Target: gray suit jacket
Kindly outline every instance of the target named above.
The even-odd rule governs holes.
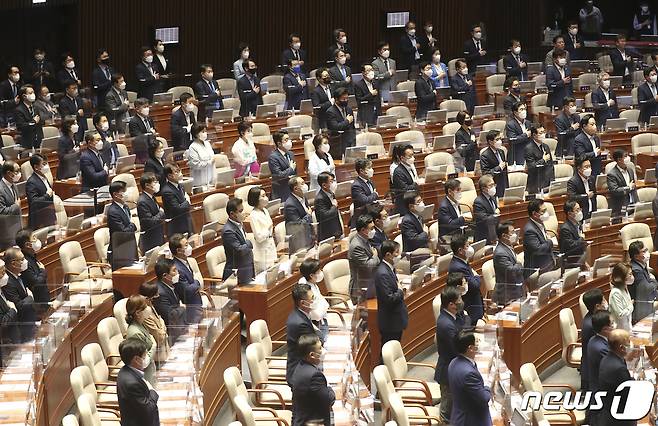
[[[121,125],[120,123],[125,120],[129,119],[128,111],[129,107],[122,102],[121,97],[117,93],[113,87],[107,93],[105,97],[105,109],[110,116],[110,119],[114,120]],[[128,97],[127,91],[123,90],[122,89],[121,94],[124,100],[129,98]]]
[[[394,79],[394,71],[392,75],[388,71],[387,73],[386,65],[381,57],[377,57],[371,64],[375,73],[375,77],[380,83],[380,87],[379,85],[381,91],[394,91],[395,89],[396,83]],[[388,60],[389,66],[389,70],[396,70],[396,60],[389,58]]]
[[[0,228],[3,232],[0,232],[0,249],[5,249],[15,244],[15,235],[22,227],[20,206],[15,201],[15,197],[10,186],[5,183],[4,180],[0,179]],[[15,192],[17,190],[13,184]]]
[[[376,297],[373,279],[376,267],[379,265],[380,261],[377,255],[373,253],[368,240],[363,238],[359,234],[355,234],[350,240],[349,245],[348,257],[350,268],[350,295],[353,301],[358,301],[362,288],[367,288],[367,298],[372,298]]]

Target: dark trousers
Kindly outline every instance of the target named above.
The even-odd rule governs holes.
[[[380,331],[381,339],[381,347],[383,348],[384,344],[388,342],[389,341],[394,340],[401,341],[402,333],[402,331],[392,332],[386,332]],[[381,357],[381,349],[380,352],[380,363],[384,364],[383,363],[383,357]]]

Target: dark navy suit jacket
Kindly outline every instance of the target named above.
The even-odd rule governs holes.
[[[492,425],[492,421],[489,410],[488,404],[491,398],[491,392],[489,388],[485,386],[481,374],[471,360],[459,354],[450,364],[448,371],[448,377],[452,398],[452,410],[450,418],[450,424],[454,426],[487,426]]]
[[[484,305],[480,290],[481,284],[481,280],[480,276],[475,275],[471,267],[462,259],[454,255],[449,265],[449,273],[454,272],[459,272],[463,274],[467,282],[468,288],[467,293],[462,297],[464,304],[464,309],[468,314],[473,324],[483,317],[484,313]]]
[[[226,265],[224,269],[223,280],[227,278],[233,273],[233,269],[238,269],[237,278],[239,284],[247,284],[255,277],[255,273],[253,259],[253,246],[251,241],[247,240],[241,230],[230,219],[224,226],[222,230],[222,238],[226,256]]]
[[[398,286],[397,276],[386,263],[382,261],[375,271],[375,278],[374,282],[378,305],[378,325],[380,332],[387,333],[400,332],[406,328],[408,323],[408,313],[406,305],[404,301],[404,293]]]

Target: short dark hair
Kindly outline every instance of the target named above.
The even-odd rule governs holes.
[[[408,208],[410,205],[415,204],[415,201],[416,197],[420,195],[417,191],[407,191],[403,196],[403,205]]]
[[[347,88],[343,87],[339,87],[335,90],[334,94],[334,98],[339,98],[342,96],[347,95],[345,94],[349,95],[349,92]]]
[[[176,171],[180,170],[180,169],[177,164],[172,163],[168,163],[164,165],[163,170],[166,176],[173,174]]]
[[[563,36],[558,34],[559,35],[554,36],[551,43],[556,44],[559,39],[563,39],[564,41],[564,37]]]
[[[181,103],[182,104],[186,103],[190,98],[193,98],[193,95],[188,92],[185,92],[181,94],[179,98]]]
[[[456,287],[460,286],[463,282],[464,274],[461,272],[450,272],[447,278],[447,284],[446,282],[447,287]]]
[[[526,106],[525,102],[521,101],[516,101],[518,102],[514,102],[512,106],[512,110],[513,112],[517,112],[521,106]]]
[[[16,234],[15,239],[16,244],[19,248],[24,249],[27,242],[31,241],[31,239],[33,231],[28,228],[27,228],[19,230]]]
[[[141,282],[139,289],[139,294],[140,294],[148,298],[152,298],[158,295],[158,287],[156,283],[152,281],[146,281],[142,283]]]
[[[500,133],[500,132],[501,131],[493,129],[495,130],[489,130],[486,135],[486,138],[487,142],[491,142],[495,140],[496,138]]]
[[[123,78],[124,78],[123,74],[116,72],[113,75],[112,73],[111,80],[113,84],[119,83],[118,82],[119,80]]]
[[[147,51],[151,51],[152,53],[152,47],[148,46],[141,46],[140,51],[141,56],[145,56],[144,55]]]
[[[289,133],[285,130],[278,130],[280,131],[275,131],[272,135],[273,143],[274,141],[275,145],[279,145],[283,140],[285,135],[286,135]]]
[[[502,222],[497,226],[496,231],[497,236],[499,239],[505,234],[509,232],[510,227],[514,226],[512,221],[508,220]]]
[[[654,64],[654,66],[652,67],[646,67],[643,72],[644,78],[649,77],[650,73],[653,71],[658,71],[657,66],[658,68],[658,64]]]
[[[299,269],[301,274],[305,279],[309,280],[311,275],[319,270],[321,265],[319,260],[311,258],[307,258],[300,265]]]
[[[14,172],[16,163],[11,160],[9,160],[4,163],[3,163],[1,168],[3,176],[10,172]]]
[[[141,356],[145,354],[147,350],[146,345],[143,341],[135,337],[128,337],[119,344],[119,351],[121,359],[125,365],[130,365],[135,356]]]
[[[623,149],[617,149],[613,151],[612,159],[616,161],[625,157],[626,153],[627,152]]]
[[[92,122],[96,127],[99,124],[102,117],[106,117],[107,119],[107,116],[105,112],[99,112],[93,115]]]
[[[455,346],[457,350],[460,354],[464,354],[468,349],[470,345],[475,345],[476,341],[475,334],[471,332],[460,332],[455,339]]]
[[[377,50],[379,51],[383,50],[384,47],[389,46],[389,43],[386,41],[382,40],[377,43]]]
[[[592,328],[595,333],[600,333],[605,326],[611,326],[611,319],[609,311],[598,311],[592,314]]]
[[[450,244],[450,245],[452,252],[456,254],[458,250],[464,247],[468,241],[468,237],[467,236],[463,234],[459,234],[452,237]]]
[[[289,188],[291,191],[292,192],[295,187],[296,187],[298,182],[299,176],[293,176],[288,180],[288,184]]]
[[[565,106],[571,103],[575,103],[576,101],[575,97],[567,96],[563,98],[563,106]]]
[[[369,215],[375,220],[381,219],[381,214],[384,209],[383,205],[382,205],[378,203],[372,203],[367,205],[366,206],[366,213]]]
[[[34,89],[34,88],[35,87],[30,84],[24,84],[24,85],[20,87],[18,94],[21,97],[27,93],[27,89],[31,88]]]
[[[562,49],[555,49],[552,54],[552,57],[554,60],[558,58],[566,57],[566,51]]]
[[[193,138],[197,138],[199,134],[207,128],[204,122],[198,122],[193,125],[191,129],[191,133]]]
[[[291,293],[295,306],[298,306],[300,301],[305,299],[307,294],[311,289],[310,285],[306,283],[298,283],[293,286]]]
[[[39,164],[44,161],[44,157],[41,155],[37,153],[34,153],[30,158],[30,164],[33,169]]]
[[[389,253],[393,253],[400,247],[399,243],[393,240],[385,240],[384,242],[383,240],[380,250],[380,255],[382,260],[385,256],[385,255]]]
[[[152,172],[145,172],[140,178],[140,186],[142,190],[148,185],[158,180],[157,176]]]
[[[149,105],[149,103],[150,103],[148,99],[143,97],[139,97],[141,98],[137,98],[134,102],[134,108],[137,109],[144,106]]]
[[[533,135],[538,134],[539,130],[544,128],[544,125],[540,123],[535,123],[530,126],[530,131],[532,136]]]
[[[161,280],[164,275],[169,273],[169,272],[174,265],[174,260],[170,259],[163,256],[160,256],[156,262],[154,267],[154,271],[158,280]]]
[[[367,227],[368,225],[369,224],[373,222],[373,217],[367,214],[363,214],[358,217],[356,223],[356,230],[359,231]]]
[[[305,358],[312,350],[317,344],[320,341],[318,335],[314,333],[310,333],[302,335],[298,338],[297,345],[297,349],[299,357]]]
[[[461,294],[455,287],[445,287],[441,293],[441,307],[446,308],[449,303],[456,303],[459,298],[460,298]]]
[[[594,313],[594,309],[596,308],[596,305],[603,303],[603,291],[599,288],[595,288],[590,290],[589,290],[583,294],[583,302],[587,308],[590,313]]]
[[[430,62],[426,61],[421,61],[419,65],[419,69],[422,70],[426,67],[431,65]]]
[[[321,133],[313,137],[312,143],[316,151],[317,151],[322,144],[326,139],[328,143],[328,138],[326,134]]]
[[[372,162],[370,159],[358,158],[355,162],[355,170],[358,174],[361,170],[364,170],[370,166],[372,166]]]
[[[123,191],[125,191],[127,187],[126,183],[122,181],[113,181],[109,186],[109,193],[111,196],[118,192]]]
[[[229,217],[231,213],[238,211],[239,207],[242,205],[243,201],[242,199],[234,197],[234,198],[229,199],[226,205],[226,212]]]
[[[200,71],[201,73],[205,72],[209,69],[211,69],[214,67],[210,64],[202,64],[200,67]]]
[[[319,186],[321,186],[325,183],[329,182],[330,178],[334,178],[335,177],[332,173],[325,171],[319,174],[317,178],[317,182]]]
[[[630,258],[632,259],[637,255],[645,248],[644,244],[641,240],[637,240],[630,243],[628,249],[628,253]]]
[[[529,217],[530,216],[534,213],[539,211],[544,202],[542,199],[532,199],[528,204],[527,210],[528,212]]]
[[[581,117],[580,125],[581,129],[588,124],[589,120],[595,117],[594,116],[593,114],[585,114],[585,115]]]
[[[238,132],[240,136],[244,135],[248,129],[252,128],[252,126],[250,122],[246,121],[243,121],[238,124]]]
[[[457,179],[448,179],[445,184],[445,191],[447,195],[448,190],[456,190],[461,187],[461,182]]]
[[[617,42],[622,40],[626,40],[627,38],[626,34],[622,33],[618,33],[615,39]]]
[[[565,202],[564,208],[564,212],[568,214],[574,210],[576,205],[578,205],[578,202],[574,200],[567,200],[569,201]]]
[[[169,242],[168,243],[171,254],[175,256],[176,252],[181,248],[182,248],[182,240],[186,238],[183,234],[179,233],[175,233],[169,238]]]
[[[467,111],[459,111],[456,115],[455,120],[461,125],[463,125],[465,121],[467,115],[469,115]]]
[[[576,158],[574,164],[576,168],[581,168],[586,161],[590,161],[589,158],[584,155],[582,155],[577,157]]]
[[[255,186],[251,188],[250,189],[247,196],[247,204],[253,207],[257,207],[260,197],[260,196],[262,189],[260,186]]]

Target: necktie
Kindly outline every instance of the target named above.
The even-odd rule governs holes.
[[[389,71],[389,64],[388,59],[385,59],[384,62],[386,69],[386,71]]]
[[[19,198],[16,190],[15,185],[11,185],[12,195],[13,193],[14,199],[17,203],[19,200]]]
[[[656,86],[657,85],[653,84],[650,86],[651,88],[652,93],[655,97],[657,93],[657,91]]]
[[[77,78],[73,70],[71,70],[70,73],[71,77],[75,80],[77,81]]]
[[[496,206],[494,198],[489,198],[490,203],[494,211],[495,211],[496,207]]]
[[[325,89],[324,89],[328,99],[331,99],[331,93],[329,87],[325,87]]]
[[[19,277],[21,276],[17,276],[18,283],[19,283],[23,293],[26,294],[27,294],[25,287],[21,278]]]
[[[296,59],[299,60],[299,54],[297,50],[293,50],[294,54]]]
[[[346,72],[345,68],[341,66],[340,70],[344,80],[346,79]]]
[[[30,105],[29,110],[29,112],[32,117],[34,118],[34,110]]]
[[[208,81],[207,83],[212,93],[213,91],[214,93],[214,89],[215,90],[213,85],[212,82],[213,81]]]
[[[123,208],[124,212],[128,218],[129,222],[130,221],[131,215],[130,211],[128,207],[124,205]]]
[[[347,116],[346,110],[345,108],[341,108],[341,112],[344,118]]]
[[[13,97],[16,97],[17,96],[17,92],[16,85],[12,83],[12,89]]]
[[[479,53],[480,50],[480,42],[478,41],[476,41],[476,48]]]
[[[179,190],[184,197],[185,194],[184,190],[182,186],[182,185],[179,184],[178,187]]]
[[[105,67],[105,74],[107,79],[109,80],[111,79],[111,75],[109,71],[109,68],[107,67]]]

